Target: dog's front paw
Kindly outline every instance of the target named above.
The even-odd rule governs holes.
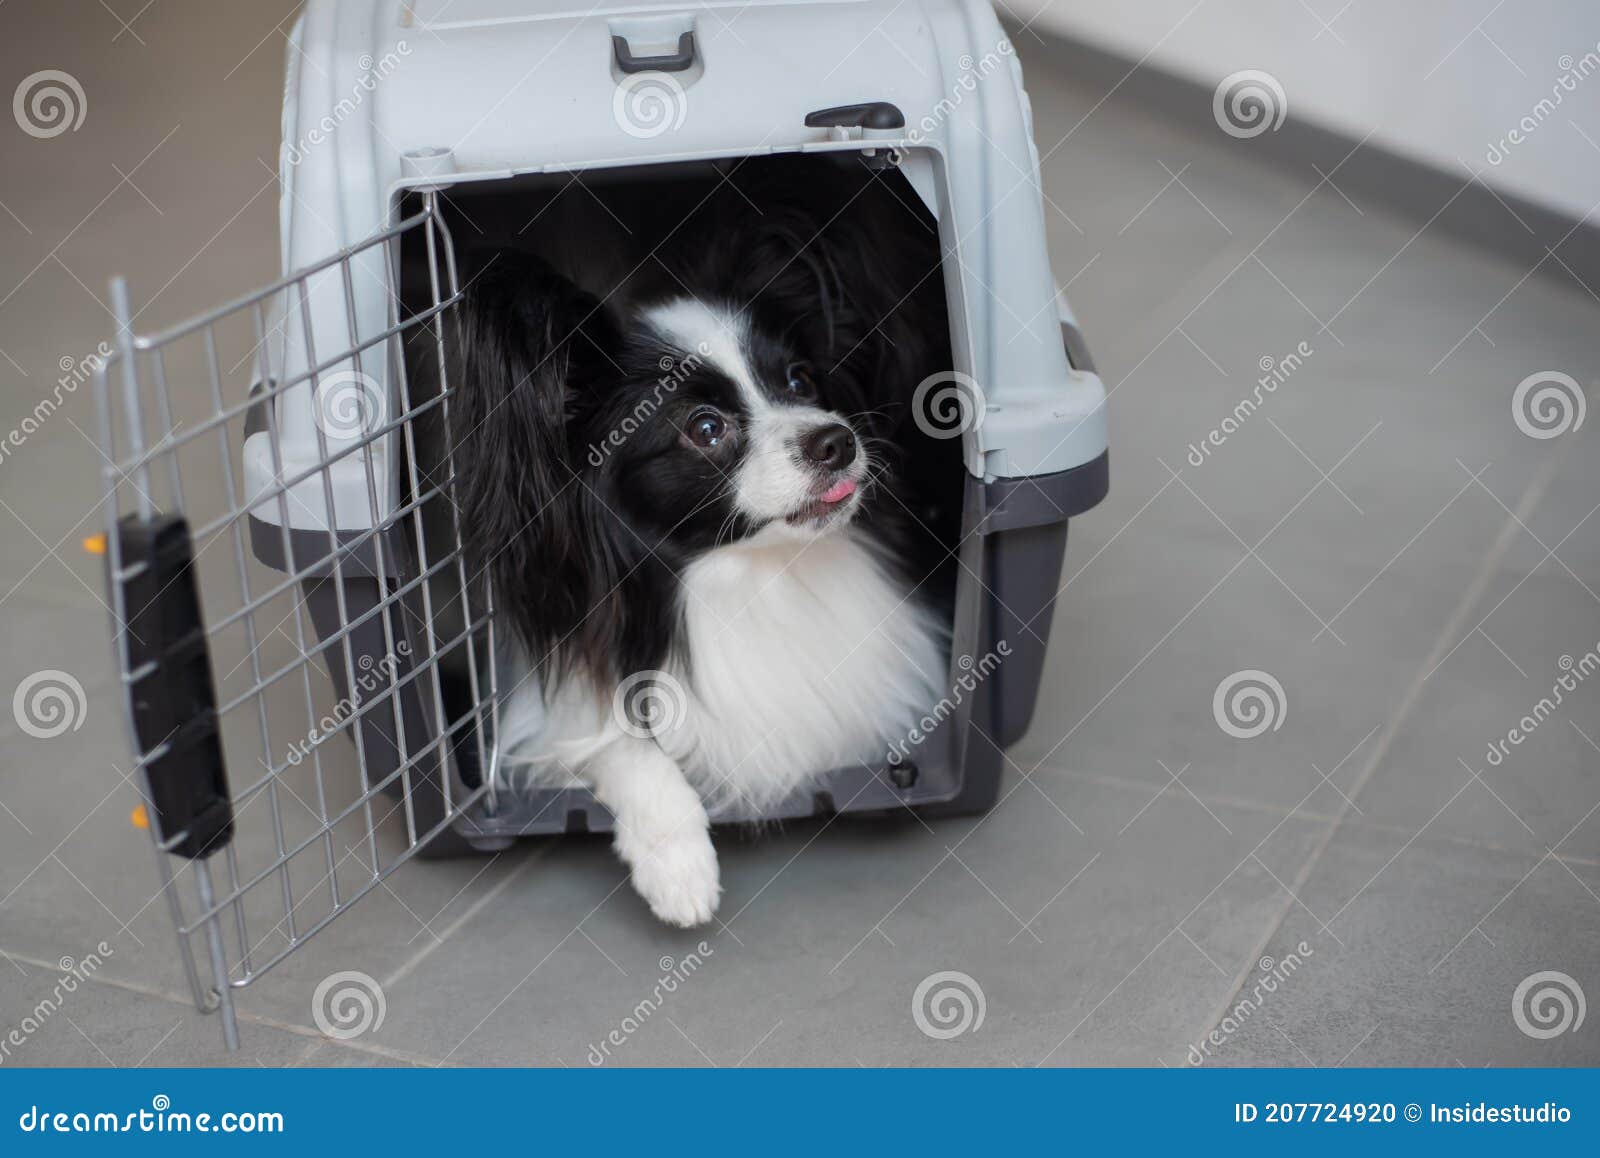
[[[721,893],[718,861],[708,833],[702,828],[653,841],[619,841],[619,847],[629,843],[632,847],[621,849],[630,864],[632,885],[660,920],[672,925],[688,928],[707,923],[716,911]]]

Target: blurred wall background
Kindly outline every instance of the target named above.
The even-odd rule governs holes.
[[[1259,69],[1278,79],[1285,93],[1289,115],[1374,143],[1441,169],[1477,173],[1495,187],[1579,219],[1600,202],[1600,138],[1578,122],[1595,125],[1600,104],[1600,1],[1587,0],[1144,0],[1128,4],[1095,0],[998,0],[1003,10],[1032,27],[1072,37],[1100,49],[1211,86],[1241,69]]]

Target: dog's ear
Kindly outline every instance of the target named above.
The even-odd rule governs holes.
[[[787,323],[809,323],[819,358],[838,343],[838,310],[845,296],[838,256],[816,217],[806,209],[771,203],[760,216],[747,216],[741,227],[731,234],[728,242],[736,251],[723,266],[738,271],[739,284],[733,289],[736,299]]]
[[[949,365],[949,340],[937,223],[916,213],[879,181],[872,181],[848,210],[837,215],[824,226],[819,244],[828,255],[839,286],[835,343],[829,370],[861,385],[869,405],[882,417],[903,418],[903,408],[917,385],[926,376]],[[875,434],[900,434],[878,427]],[[914,210],[922,208],[911,193]]]
[[[586,392],[593,392],[617,341],[616,324],[596,298],[533,257],[502,252],[469,281],[455,315],[454,387],[450,423],[458,514],[471,575],[487,574],[495,596],[497,620],[509,625],[534,662],[542,663],[556,640],[588,611],[573,576],[586,573],[580,547],[590,533],[583,485],[568,437],[568,421]]]

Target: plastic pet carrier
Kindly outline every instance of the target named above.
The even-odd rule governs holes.
[[[842,811],[982,811],[997,799],[1004,747],[1023,734],[1035,701],[1070,518],[1099,502],[1108,487],[1105,393],[1049,271],[1030,109],[1014,54],[986,0],[757,0],[753,3],[624,3],[601,12],[552,0],[310,0],[289,38],[281,170],[282,280],[164,332],[139,332],[125,283],[111,286],[120,337],[95,382],[106,464],[108,577],[132,742],[184,966],[197,1005],[221,1012],[227,1043],[237,1043],[233,998],[411,857],[502,849],[520,835],[609,830],[609,813],[582,789],[494,793],[501,648],[490,590],[466,565],[446,427],[453,394],[447,317],[463,291],[457,246],[499,244],[561,196],[636,199],[722,185],[747,166],[813,166],[886,191],[927,221],[942,258],[931,272],[949,318],[950,371],[918,388],[944,442],[958,534],[950,544],[954,618],[948,700],[933,706],[919,741],[874,767],[836,769],[822,787],[753,820]]]

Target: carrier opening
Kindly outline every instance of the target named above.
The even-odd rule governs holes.
[[[577,272],[602,304],[646,276],[672,278],[674,261],[694,261],[692,238],[716,238],[718,222],[733,214],[784,222],[796,265],[840,292],[885,303],[873,325],[872,348],[894,363],[874,368],[884,387],[840,409],[871,443],[877,469],[894,480],[874,498],[903,539],[896,553],[918,597],[928,599],[951,629],[954,657],[970,654],[984,628],[974,602],[958,617],[958,579],[963,567],[982,569],[971,549],[963,555],[963,515],[968,483],[960,438],[920,417],[912,403],[919,382],[935,374],[948,384],[953,358],[939,222],[898,166],[855,151],[624,167],[458,183],[437,196],[465,293],[500,262],[532,259]],[[877,767],[853,769],[852,784],[831,786],[825,795],[840,801],[858,799],[865,781],[876,781],[869,806],[894,806],[909,790],[947,799],[959,787],[961,755],[953,750],[962,727],[940,736],[936,727],[929,734],[887,747]],[[604,828],[603,812],[574,790],[542,791],[530,800],[491,796],[474,840],[480,847],[493,843],[492,833]],[[449,485],[450,432],[442,409],[417,422],[414,471],[400,470],[401,485]],[[406,237],[401,248],[399,291],[402,315],[415,315],[435,300],[425,237]],[[418,333],[406,345],[406,367],[415,406],[441,390],[433,333]],[[459,718],[484,691],[462,651],[440,663],[448,716]],[[435,619],[467,616],[488,593],[472,574],[466,601],[453,574],[433,577]],[[486,781],[474,738],[462,732],[451,743],[456,773],[465,789],[476,789]],[[448,522],[440,517],[425,526],[435,558],[450,547]],[[441,363],[452,397],[473,386],[460,378],[458,350]],[[828,248],[841,243],[861,248],[848,270],[832,268]],[[915,321],[914,341],[884,341],[884,334]],[[860,349],[832,349],[835,364],[863,356]],[[872,285],[840,283],[864,270],[872,270]],[[941,723],[940,705],[929,704],[925,722]],[[399,211],[413,212],[421,198],[409,194]],[[952,684],[965,670],[946,660]],[[662,369],[662,386],[671,391],[673,370]],[[448,638],[456,627],[446,620],[435,628]],[[603,444],[587,448],[590,455],[610,453]],[[952,751],[918,752],[947,742]],[[802,800],[788,814],[812,811]]]

